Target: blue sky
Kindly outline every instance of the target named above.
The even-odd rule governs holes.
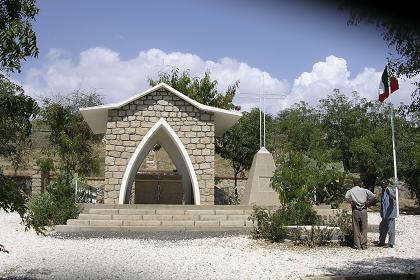
[[[281,100],[269,103],[271,113],[304,99],[312,105],[338,88],[347,95],[356,90],[364,97],[371,99],[376,98],[380,75],[385,64],[387,53],[392,52],[381,38],[380,31],[371,25],[347,26],[347,12],[338,10],[333,6],[320,5],[311,1],[303,1],[298,5],[288,1],[271,1],[231,0],[129,1],[92,0],[54,1],[40,0],[38,4],[40,11],[34,24],[38,39],[40,54],[38,59],[31,59],[23,65],[22,74],[13,77],[22,83],[29,95],[37,96],[55,93],[66,94],[76,89],[95,90],[104,95],[106,102],[118,101],[148,88],[147,78],[156,76],[156,72],[176,67],[182,70],[189,69],[192,75],[201,75],[205,71],[211,71],[213,78],[218,79],[221,91],[237,80],[241,81],[239,92],[258,93],[262,91],[264,79],[264,92],[287,96]],[[402,82],[400,91],[393,103],[408,102],[411,89],[408,82]],[[248,108],[256,103],[250,99],[238,98],[237,102]]]

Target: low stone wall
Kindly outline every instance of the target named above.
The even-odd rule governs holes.
[[[97,200],[96,198],[97,203],[104,203],[104,196],[105,182],[105,178],[103,177],[90,177],[88,178],[87,179],[87,185],[94,187],[97,189]]]
[[[229,196],[233,196],[235,192],[234,189],[234,182],[235,182],[234,178],[230,177],[216,177],[215,180],[216,184],[215,185],[215,204],[218,205],[223,205],[228,204],[229,198]],[[237,181],[237,186],[238,194],[239,198],[241,198],[244,192],[247,180],[247,178],[238,178]]]

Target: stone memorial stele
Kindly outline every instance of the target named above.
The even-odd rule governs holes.
[[[241,199],[241,204],[244,205],[272,206],[276,206],[280,205],[278,193],[274,191],[271,187],[271,179],[273,175],[276,168],[274,160],[272,154],[263,146],[254,156],[251,168],[249,174],[247,182],[245,188],[244,193]]]

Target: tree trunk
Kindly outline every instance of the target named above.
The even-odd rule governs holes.
[[[237,182],[237,177],[238,173],[235,172],[234,179],[234,189],[236,200],[238,197]]]

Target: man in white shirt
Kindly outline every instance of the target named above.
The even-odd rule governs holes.
[[[374,200],[375,196],[372,192],[366,189],[362,188],[363,185],[361,179],[354,179],[354,187],[346,192],[345,198],[352,206],[352,223],[354,239],[354,247],[357,249],[367,249],[367,230],[368,226],[367,209],[368,204]]]

